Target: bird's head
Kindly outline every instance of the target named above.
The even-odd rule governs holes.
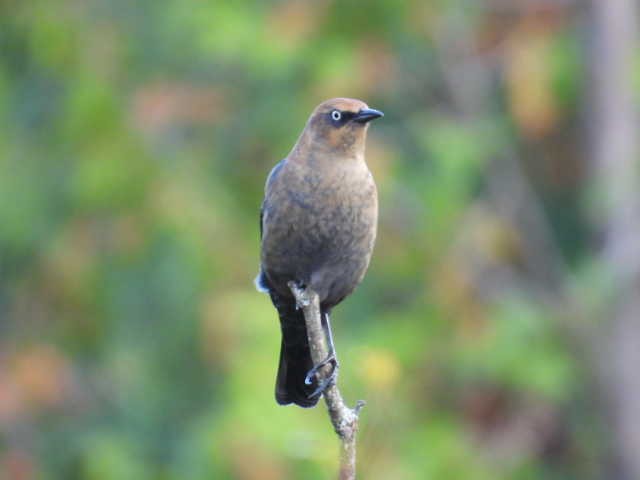
[[[348,155],[358,155],[364,153],[364,145],[369,122],[384,115],[381,111],[369,108],[363,101],[346,98],[335,98],[321,103],[310,116],[301,138],[304,143],[310,142],[315,147],[325,148],[333,152]]]

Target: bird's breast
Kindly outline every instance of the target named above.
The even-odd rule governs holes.
[[[360,281],[369,262],[375,239],[377,225],[377,194],[374,180],[363,161],[361,165],[340,166],[329,171],[322,172],[310,169],[295,171],[291,174],[278,177],[279,182],[268,190],[265,203],[266,222],[262,248],[263,264],[275,276],[309,282],[314,276],[327,286],[336,282],[335,276],[340,276],[350,289]]]
[[[377,195],[374,182],[368,170],[357,170],[344,168],[323,177],[314,172],[306,175],[302,178],[302,185],[290,184],[287,192],[293,210],[300,209],[293,218],[299,237],[304,237],[303,243],[308,243],[309,247],[324,251],[330,250],[337,255],[337,249],[347,249],[361,242],[365,242],[375,228],[377,217]]]

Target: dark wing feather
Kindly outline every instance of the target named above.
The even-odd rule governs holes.
[[[268,293],[270,289],[268,282],[261,268],[259,273],[254,281],[257,290],[261,292]],[[283,165],[285,160],[283,160],[274,166],[269,175],[266,182],[266,188],[267,190],[271,182],[275,179]],[[260,211],[259,220],[260,240],[262,240],[264,229],[263,220],[264,222],[264,215],[266,199],[262,203]]]

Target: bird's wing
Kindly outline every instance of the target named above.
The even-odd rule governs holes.
[[[265,186],[265,192],[267,191],[269,187],[272,182],[277,176],[284,165],[287,159],[283,159],[275,165],[269,174],[266,181]]]
[[[265,185],[265,199],[261,205],[260,214],[260,239],[262,239],[264,228],[264,224],[266,197],[269,188],[271,184],[277,176],[284,164],[287,159],[283,159],[273,167],[267,178]]]
[[[254,281],[254,284],[257,290],[262,293],[269,293],[269,286],[261,266],[260,267],[259,272]],[[260,210],[260,240],[262,240],[263,230],[264,202]]]
[[[276,178],[286,159],[276,164],[269,174],[266,181],[265,188],[265,199],[262,204],[260,210],[259,220],[260,240],[262,240],[264,229],[265,212],[266,194],[272,181]],[[261,268],[254,282],[258,291],[269,293],[269,286],[265,276]]]

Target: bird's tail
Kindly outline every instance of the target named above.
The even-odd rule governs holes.
[[[283,406],[292,403],[307,408],[316,406],[319,396],[308,398],[317,389],[317,381],[314,376],[310,385],[305,384],[305,378],[309,370],[313,368],[313,363],[308,342],[305,321],[302,310],[297,310],[294,302],[289,301],[285,302],[274,299],[274,303],[279,312],[282,334],[282,339],[280,357],[276,383],[275,394],[277,402]]]

